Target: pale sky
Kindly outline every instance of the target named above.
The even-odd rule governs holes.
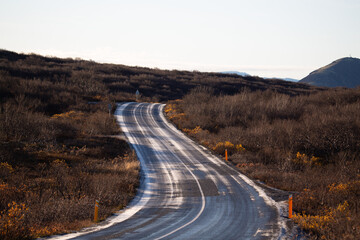
[[[360,0],[205,0],[56,0],[0,0],[0,48],[12,51],[62,57],[78,57],[102,62],[167,69],[210,71],[239,71],[263,77],[287,77],[300,79],[306,76],[312,71],[342,57],[360,57]]]

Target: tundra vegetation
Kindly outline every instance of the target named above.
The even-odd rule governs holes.
[[[315,239],[360,239],[360,164],[359,160],[360,150],[360,89],[331,89],[310,94],[294,96],[269,90],[265,91],[252,91],[245,89],[234,95],[215,95],[211,88],[201,87],[193,90],[181,100],[173,101],[167,105],[165,111],[170,119],[182,130],[208,148],[218,154],[224,156],[224,150],[228,150],[229,160],[242,172],[271,186],[293,192],[294,198],[295,221]]]
[[[102,82],[97,82],[90,73],[75,65],[68,68],[54,67],[56,63],[41,60],[38,56],[22,56],[10,53],[18,59],[0,58],[0,85],[1,93],[0,118],[0,239],[29,239],[78,229],[92,224],[95,200],[100,200],[99,218],[103,219],[127,205],[134,195],[139,181],[139,163],[125,141],[116,137],[120,132],[113,118],[108,112],[108,103],[115,104],[106,97],[106,88]]]
[[[100,200],[100,219],[104,218],[127,204],[134,195],[138,185],[139,167],[138,162],[126,142],[116,137],[120,131],[114,120],[108,113],[108,104],[115,108],[115,102],[126,101],[135,101],[135,91],[139,90],[142,101],[166,101],[184,98],[167,105],[166,110],[169,116],[181,129],[221,155],[226,147],[229,151],[230,159],[243,172],[270,185],[298,193],[294,199],[297,222],[314,236],[354,238],[359,237],[359,169],[358,159],[359,147],[359,90],[328,90],[297,83],[228,74],[153,69],[110,64],[101,64],[80,59],[62,59],[31,54],[19,54],[0,49],[0,239],[25,239],[74,230],[92,223],[95,199]]]

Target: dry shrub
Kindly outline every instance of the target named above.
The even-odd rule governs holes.
[[[99,104],[90,109],[79,107],[76,109],[54,114],[50,117],[23,106],[27,99],[20,97],[0,105],[0,119],[3,123],[0,128],[1,136],[0,151],[1,155],[0,162],[0,239],[21,239],[34,238],[73,230],[90,224],[93,217],[93,209],[95,200],[100,200],[100,218],[104,219],[115,211],[126,206],[135,194],[138,183],[139,166],[135,156],[124,141],[108,136],[119,132],[114,119],[107,113],[107,104]]]
[[[245,148],[241,145],[243,144],[234,144],[228,141],[224,141],[226,142],[219,142],[211,149],[218,154],[223,155],[225,151],[226,150],[229,155],[236,154],[234,153],[244,152],[245,150]]]
[[[20,105],[15,104],[10,102],[6,102],[8,103],[3,104],[0,112],[0,120],[2,123],[0,129],[1,135],[1,139],[9,141],[26,142],[42,144],[48,143],[54,140],[54,136],[55,130],[48,118],[44,115],[40,113],[32,111]]]
[[[19,204],[15,202],[12,202],[8,204],[7,208],[0,213],[0,235],[1,239],[7,240],[26,239],[31,239],[31,234],[30,227],[27,223],[27,220],[29,208],[23,203]]]
[[[90,135],[97,135],[101,134],[110,135],[118,132],[119,131],[117,126],[114,121],[113,117],[109,115],[110,114],[102,111],[97,111],[97,112],[89,114],[90,115],[86,116],[86,120],[83,126],[82,130],[85,134]]]
[[[39,163],[36,171],[28,172],[28,176],[23,178],[24,184],[20,187],[16,185],[20,176],[23,172],[24,168],[16,168],[11,172],[7,183],[0,184],[1,203],[0,228],[1,236],[8,239],[15,239],[15,234],[21,226],[23,236],[28,236],[32,238],[77,229],[85,222],[89,223],[93,217],[94,200],[100,200],[100,206],[99,217],[103,219],[127,205],[134,196],[138,184],[139,164],[134,154],[128,150],[128,154],[118,156],[112,159],[103,159],[89,158],[82,149],[77,149],[74,158],[68,153],[56,153],[63,159],[55,159],[47,163]],[[12,210],[10,203],[14,202],[20,206],[26,206],[20,212],[24,212],[20,221],[7,217]],[[119,144],[120,140],[108,146],[108,141],[103,141],[104,147],[114,148]],[[13,169],[7,165],[2,164],[7,169]],[[19,225],[9,224],[15,221]],[[14,207],[16,211],[20,208]]]
[[[253,155],[249,154],[265,147],[281,150],[289,142],[289,148],[281,156],[286,157],[299,151],[310,156],[317,143],[315,138],[307,145],[308,138],[298,133],[302,131],[302,122],[293,130],[294,122],[306,117],[302,113],[312,114],[318,106],[332,106],[334,112],[341,110],[340,116],[353,116],[352,126],[348,126],[343,130],[350,131],[359,125],[359,107],[357,95],[343,92],[327,93],[318,96],[312,95],[304,100],[287,96],[313,92],[318,89],[305,85],[276,80],[267,80],[255,77],[242,77],[233,75],[152,69],[110,64],[100,64],[79,59],[63,59],[21,54],[0,50],[0,162],[10,164],[14,171],[9,171],[9,166],[3,165],[0,171],[1,196],[0,201],[0,211],[9,211],[8,203],[26,204],[34,222],[24,222],[32,227],[29,234],[33,237],[45,235],[83,226],[90,220],[74,221],[78,219],[88,219],[91,214],[94,200],[102,195],[104,215],[109,214],[112,206],[105,204],[124,204],[134,194],[133,190],[136,186],[138,170],[134,161],[127,161],[124,155],[128,150],[126,143],[99,136],[117,133],[117,126],[108,115],[107,105],[112,101],[134,101],[136,89],[140,89],[142,101],[157,101],[180,98],[197,86],[208,86],[193,90],[184,100],[184,111],[174,111],[173,119],[178,125],[192,130],[198,126],[203,129],[193,135],[212,148],[219,142],[242,143],[247,151],[233,155],[247,156],[247,160],[261,163],[263,154]],[[339,147],[347,146],[346,154],[353,148],[357,138],[352,140],[344,137],[331,146],[336,152]],[[285,137],[271,136],[282,132],[272,123],[283,124],[278,120],[284,120]],[[278,92],[253,92],[246,90],[236,94],[242,88],[261,90],[272,89]],[[319,146],[326,146],[338,139],[324,138]],[[115,196],[108,190],[109,185],[122,192]],[[111,162],[119,156],[122,159],[114,170]],[[237,95],[214,97],[213,93],[218,94],[235,94]],[[337,161],[325,155],[324,160]],[[342,164],[343,173],[348,168],[346,164]],[[94,101],[103,101],[103,103],[89,104]],[[309,134],[316,130],[308,127]],[[286,166],[290,164],[279,163],[278,166]],[[231,133],[228,128],[238,129]],[[336,132],[337,124],[330,134]],[[313,111],[309,106],[315,106]],[[126,163],[123,167],[121,161]]]
[[[359,184],[360,124],[360,89],[331,89],[309,95],[293,96],[272,91],[252,91],[245,89],[234,95],[214,95],[213,90],[205,88],[199,88],[192,91],[180,101],[172,103],[171,109],[176,109],[176,114],[184,114],[187,119],[169,118],[179,126],[186,126],[185,131],[200,142],[222,155],[226,147],[232,151],[235,147],[235,143],[241,143],[245,151],[230,155],[230,159],[239,169],[252,177],[259,179],[274,187],[297,192],[294,199],[294,210],[301,213],[294,219],[315,238],[333,239],[337,237],[344,239],[356,239],[360,237],[359,190]],[[196,131],[196,129],[204,129],[207,131]]]
[[[118,134],[119,130],[113,118],[108,114],[108,103],[115,107],[111,98],[118,95],[129,96],[123,90],[119,93],[115,88],[111,95],[108,94],[109,85],[105,85],[105,78],[111,75],[121,81],[130,79],[125,75],[119,78],[120,73],[108,66],[77,60],[50,59],[34,55],[20,55],[0,50],[0,173],[0,239],[18,239],[33,238],[67,231],[91,224],[94,203],[97,198],[101,202],[100,213],[101,218],[108,216],[114,211],[125,206],[134,195],[138,182],[138,168],[136,157],[131,153],[125,141],[114,138],[108,135]]]
[[[342,239],[356,239],[359,233],[352,232],[351,225],[351,221],[349,207],[348,203],[345,201],[344,203],[340,204],[335,208],[331,208],[325,211],[324,214],[320,215],[295,214],[293,219],[304,229],[306,229],[316,235],[321,236],[327,236],[322,239],[336,239],[340,237]],[[357,231],[356,229],[353,230]]]

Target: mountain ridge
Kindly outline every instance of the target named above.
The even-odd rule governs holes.
[[[233,71],[223,71],[219,73],[226,74],[231,74],[238,75],[244,77],[253,76],[245,72]],[[263,77],[261,78],[268,79],[273,79],[286,81],[293,82],[297,82],[300,80],[292,78],[287,78],[271,77]]]
[[[316,86],[327,87],[341,87],[354,88],[360,85],[360,59],[351,57],[346,57],[344,58],[340,58],[325,66],[313,71],[307,76],[299,81],[301,83],[305,83]]]

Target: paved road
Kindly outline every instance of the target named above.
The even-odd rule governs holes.
[[[167,122],[162,113],[164,105],[160,104],[136,103],[126,103],[119,106],[115,113],[118,121],[127,138],[135,150],[141,162],[142,174],[142,181],[138,195],[129,208],[95,228],[69,236],[78,239],[278,239],[282,230],[279,221],[279,213],[272,200],[267,197],[263,191],[256,186],[247,178],[190,140]]]

